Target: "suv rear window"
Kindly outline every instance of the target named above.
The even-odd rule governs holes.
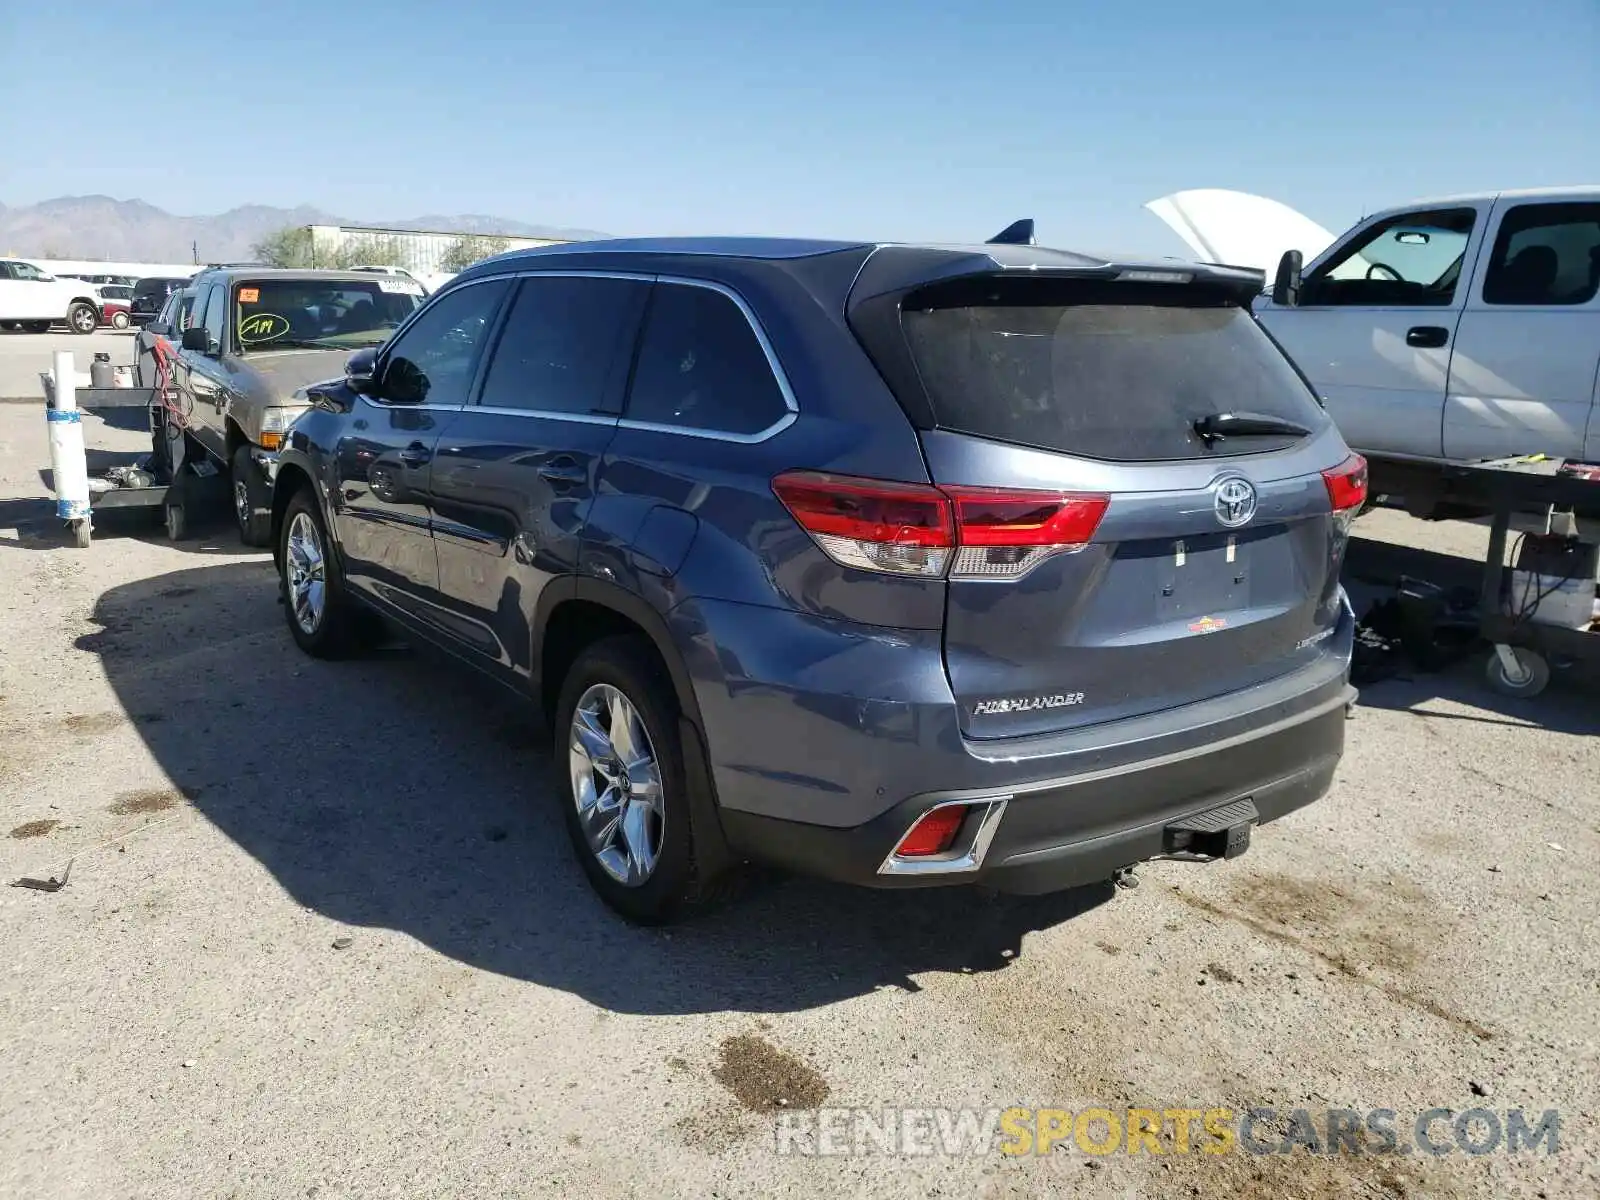
[[[1327,419],[1295,369],[1245,309],[1211,290],[1170,285],[992,280],[957,284],[908,296],[902,306],[902,327],[939,428],[1090,458],[1119,461],[1166,460],[1224,456],[1280,449],[1301,439],[1294,435],[1230,437],[1208,445],[1193,431],[1196,419],[1223,412],[1251,412],[1292,421],[1315,432]]]

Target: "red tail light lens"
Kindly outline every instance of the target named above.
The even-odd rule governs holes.
[[[1360,454],[1353,454],[1339,466],[1322,472],[1333,510],[1337,513],[1360,508],[1368,499],[1368,467],[1365,459]]]
[[[991,488],[894,483],[809,472],[789,472],[774,479],[774,491],[798,521],[836,562],[853,567],[904,574],[943,576],[949,567],[950,578],[1016,579],[1047,557],[1080,549],[1091,540],[1110,502],[1104,495]]]
[[[903,837],[894,852],[897,857],[924,857],[945,853],[954,841],[967,814],[967,808],[962,805],[947,805],[929,811],[922,816]]]
[[[947,487],[942,489],[954,503],[960,543],[969,546],[1055,546],[1084,544],[1091,539],[1110,501],[1108,496],[985,488]]]
[[[949,505],[944,495],[932,486],[862,479],[812,472],[788,472],[773,480],[773,490],[798,522],[830,557],[840,564],[861,569],[908,575],[943,576],[954,544],[954,531]]]

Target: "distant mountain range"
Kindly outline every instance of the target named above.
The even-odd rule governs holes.
[[[474,214],[449,216],[435,215],[388,220],[351,220],[304,205],[290,209],[248,204],[214,216],[178,216],[139,200],[122,200],[96,195],[58,198],[23,207],[0,206],[0,254],[45,258],[159,262],[234,261],[249,258],[252,245],[281,227],[317,224],[345,224],[561,239],[582,239],[608,236],[596,231],[551,227]]]

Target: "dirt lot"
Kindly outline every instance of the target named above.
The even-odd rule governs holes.
[[[671,933],[629,929],[595,902],[570,858],[547,784],[549,765],[526,715],[460,671],[404,651],[342,666],[310,662],[291,648],[265,555],[241,552],[223,516],[179,546],[140,524],[101,530],[89,551],[66,548],[44,500],[45,425],[36,407],[0,403],[0,875],[47,879],[74,864],[63,891],[1,887],[0,1195],[37,1197],[633,1196],[1568,1197],[1600,1194],[1600,990],[1594,866],[1600,847],[1600,702],[1564,691],[1522,705],[1494,698],[1471,668],[1374,685],[1362,698],[1336,788],[1323,802],[1259,833],[1250,855],[1227,864],[1146,866],[1140,887],[1021,901],[962,892],[880,894],[798,881],[762,881],[740,904]],[[1086,1156],[1068,1140],[1048,1156],[779,1155],[773,1122],[818,1104],[869,1108],[1153,1107],[1397,1110],[1402,1131],[1425,1109],[1560,1109],[1560,1155]],[[1377,514],[1360,522],[1364,540],[1421,546],[1416,574],[1482,545],[1481,531]],[[89,420],[90,442],[131,451],[142,437]]]

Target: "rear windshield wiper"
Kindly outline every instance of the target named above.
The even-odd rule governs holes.
[[[1246,412],[1220,412],[1198,418],[1193,423],[1194,432],[1209,446],[1230,436],[1308,436],[1312,431],[1309,427],[1290,420],[1265,414]]]

